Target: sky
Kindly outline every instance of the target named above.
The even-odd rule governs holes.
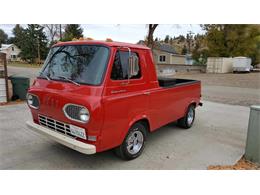
[[[81,26],[84,30],[84,37],[90,37],[96,40],[105,40],[106,38],[110,38],[115,41],[127,42],[132,43],[136,43],[140,40],[143,40],[147,33],[148,29],[147,25],[143,24],[81,24]],[[166,35],[174,36],[185,35],[190,31],[196,34],[202,34],[204,33],[199,24],[160,24],[157,28],[154,33],[154,37],[158,37],[159,38],[164,39]],[[13,36],[12,34],[12,30],[15,25],[13,24],[0,24],[0,29],[4,30],[8,35],[9,37]]]

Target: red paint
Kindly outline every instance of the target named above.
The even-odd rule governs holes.
[[[127,132],[131,125],[139,120],[146,119],[149,123],[151,132],[168,123],[176,120],[184,116],[187,108],[191,103],[200,104],[201,86],[200,82],[178,86],[170,88],[163,88],[159,86],[150,48],[144,46],[132,44],[112,42],[94,41],[73,41],[75,42],[58,43],[57,46],[66,45],[74,45],[87,44],[104,45],[110,47],[110,57],[104,79],[100,86],[91,86],[85,85],[77,86],[71,83],[59,81],[49,81],[45,79],[36,79],[33,85],[28,92],[37,95],[40,101],[40,106],[39,110],[31,109],[34,122],[38,123],[38,114],[45,115],[60,121],[85,128],[87,135],[97,136],[97,142],[83,140],[79,139],[81,141],[94,144],[98,152],[113,148],[121,144]],[[138,53],[143,78],[131,80],[129,84],[125,85],[121,84],[125,81],[114,81],[110,79],[111,72],[115,53],[118,47],[130,47],[132,51]],[[86,124],[73,121],[67,118],[64,114],[62,108],[67,103],[83,105],[89,109],[91,116],[90,121]],[[121,93],[113,94],[110,92],[116,90],[121,90]]]

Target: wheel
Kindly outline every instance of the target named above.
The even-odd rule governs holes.
[[[141,123],[136,123],[130,128],[122,144],[118,147],[115,150],[116,155],[125,160],[131,160],[136,158],[139,156],[140,156],[144,149],[146,138],[146,134],[147,130],[145,126]]]
[[[190,105],[188,108],[186,113],[184,117],[178,120],[178,126],[182,127],[183,128],[187,129],[191,127],[192,127],[195,117],[195,107],[194,105]]]

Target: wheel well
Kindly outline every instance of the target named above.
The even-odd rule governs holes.
[[[150,133],[150,124],[148,120],[149,119],[143,118],[145,119],[142,119],[138,121],[136,121],[136,123],[140,122],[141,123],[146,127],[148,133],[149,131]]]
[[[193,105],[196,109],[196,102],[194,102],[189,105]]]

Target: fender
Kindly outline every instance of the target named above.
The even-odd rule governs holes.
[[[195,104],[195,108],[196,107],[200,104],[194,100],[193,100],[191,101],[190,101],[188,105],[187,105],[185,109],[185,114],[187,112],[188,108],[191,104]]]
[[[130,128],[137,122],[144,119],[148,121],[148,122],[150,126],[150,121],[148,116],[147,115],[143,113],[143,114],[136,115],[135,117],[131,119],[128,123],[127,129],[124,131],[122,131],[120,138],[121,141],[119,142],[122,143]],[[150,130],[149,131],[150,133]]]

